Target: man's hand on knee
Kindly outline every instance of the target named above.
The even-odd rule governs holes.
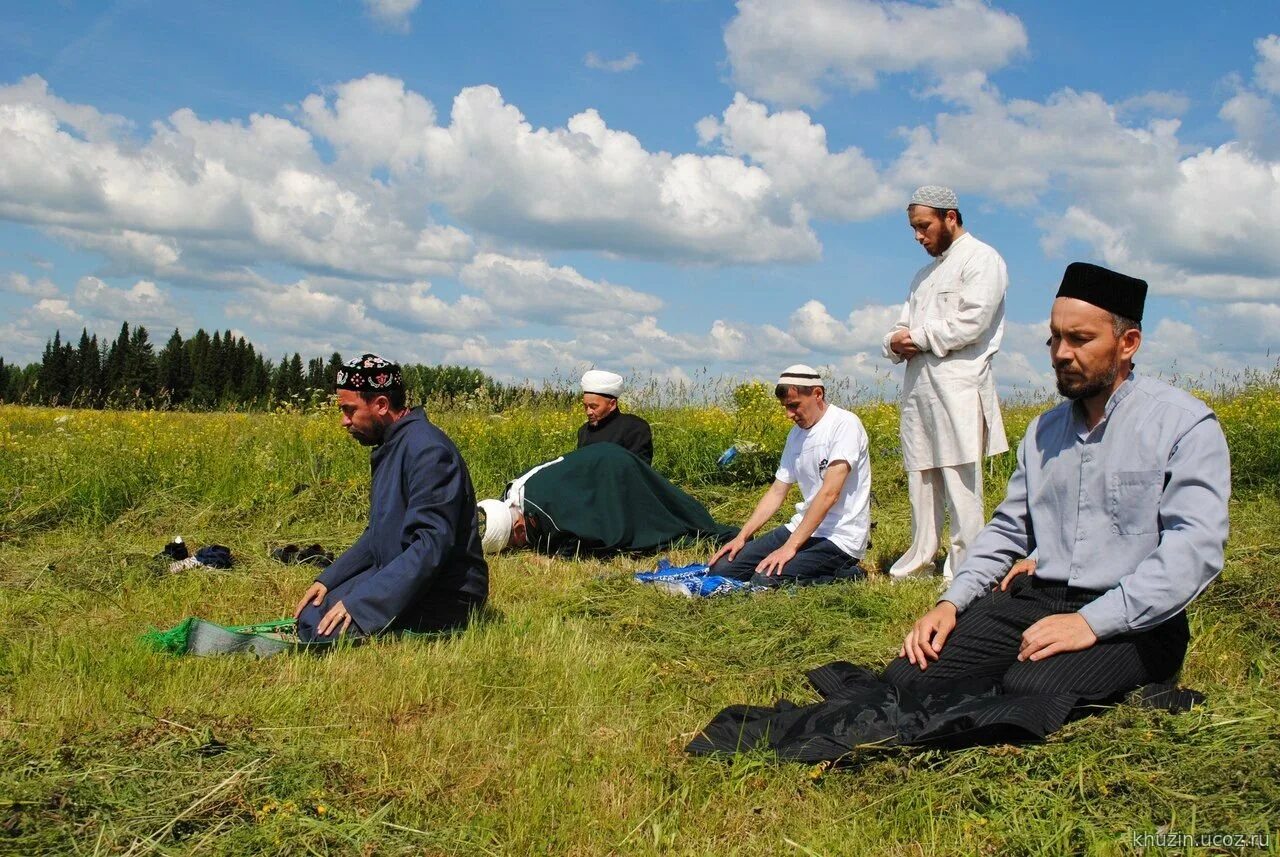
[[[1039,661],[1060,653],[1084,650],[1094,645],[1098,639],[1086,620],[1078,613],[1067,613],[1048,616],[1031,625],[1023,634],[1018,661]]]
[[[796,550],[787,543],[772,552],[757,564],[755,571],[767,576],[774,575],[781,575],[783,567],[796,556]]]
[[[320,606],[328,592],[327,587],[318,581],[313,582],[295,608],[294,617],[296,621],[309,603],[313,606]]]
[[[923,670],[927,667],[928,662],[937,659],[947,638],[956,625],[957,617],[956,605],[948,601],[942,601],[920,619],[906,636],[899,656],[907,658],[909,662],[918,666]]]
[[[342,601],[336,601],[317,626],[317,634],[322,637],[331,635],[338,636],[346,632],[352,623],[352,617],[346,609]]]
[[[747,539],[740,534],[725,544],[713,554],[707,564],[709,566],[715,565],[720,559],[727,556],[729,562],[735,561],[737,555],[745,546]]]

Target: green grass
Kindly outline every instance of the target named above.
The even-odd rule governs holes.
[[[320,657],[182,659],[150,653],[135,640],[149,625],[168,626],[191,614],[232,625],[286,615],[311,576],[269,560],[269,548],[288,542],[346,546],[359,533],[367,506],[367,453],[342,436],[332,415],[119,414],[0,407],[0,853],[327,854],[1132,854],[1134,832],[1273,832],[1280,803],[1280,534],[1280,500],[1266,471],[1280,442],[1276,392],[1217,402],[1241,462],[1227,569],[1192,609],[1193,642],[1182,681],[1207,693],[1208,706],[1179,716],[1124,707],[1071,724],[1040,746],[870,753],[845,769],[826,771],[750,755],[730,762],[686,757],[682,746],[724,704],[812,699],[803,671],[834,659],[882,665],[938,591],[929,581],[892,586],[882,579],[810,590],[689,602],[635,586],[627,578],[654,558],[575,562],[506,554],[492,564],[492,606],[482,621],[452,639],[377,643]],[[660,466],[727,520],[739,520],[750,508],[786,429],[771,402],[744,396],[733,409],[682,407],[653,412]],[[465,451],[480,491],[494,494],[513,473],[569,447],[578,414],[538,411],[509,414],[440,413],[435,416]],[[876,522],[870,565],[881,568],[907,545],[909,516],[890,405],[858,407],[872,437]],[[194,544],[228,543],[240,562],[231,573],[160,574],[151,556],[178,531]],[[738,472],[722,474],[712,464],[725,445],[744,441],[760,445]],[[988,501],[997,501],[1008,461],[991,462]],[[1016,437],[1035,410],[1021,407],[1006,415]]]

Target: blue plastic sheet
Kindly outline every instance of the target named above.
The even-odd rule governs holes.
[[[672,593],[690,598],[711,597],[742,591],[756,591],[764,588],[746,582],[709,573],[709,566],[697,563],[673,568],[668,559],[661,559],[656,571],[636,573],[633,578],[638,582],[654,585]]]

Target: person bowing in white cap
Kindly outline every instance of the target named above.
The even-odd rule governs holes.
[[[577,449],[597,443],[611,443],[621,446],[638,456],[648,464],[652,465],[653,449],[651,428],[645,420],[635,415],[623,413],[619,407],[618,399],[623,389],[623,378],[615,373],[599,370],[590,370],[583,375],[581,380],[583,404],[588,420],[578,431]]]
[[[997,251],[966,232],[955,192],[948,188],[929,184],[916,190],[906,209],[916,240],[934,260],[916,274],[898,320],[883,339],[884,355],[894,363],[907,363],[900,398],[900,437],[912,513],[912,544],[889,571],[895,580],[931,571],[946,508],[951,512],[950,542],[943,573],[948,582],[985,523],[982,474],[982,458],[1009,450],[990,364],[1003,339],[1007,266]]]
[[[794,425],[787,437],[775,479],[737,535],[710,558],[711,573],[750,582],[758,586],[775,587],[785,583],[810,584],[865,577],[859,563],[867,547],[870,525],[870,495],[871,477],[867,434],[857,415],[827,402],[824,380],[814,368],[799,364],[788,367],[779,377],[774,393]],[[799,483],[802,499],[790,521],[759,538],[748,541],[782,507],[792,486]]]

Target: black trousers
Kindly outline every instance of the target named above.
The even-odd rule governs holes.
[[[971,605],[959,617],[939,656],[922,671],[903,656],[892,661],[883,676],[891,683],[920,694],[963,688],[977,690],[998,684],[1007,695],[1068,694],[1095,701],[1109,700],[1145,684],[1173,681],[1181,668],[1190,637],[1185,613],[1180,613],[1153,629],[1108,638],[1083,651],[1058,654],[1039,661],[1017,661],[1023,631],[1039,620],[1054,614],[1076,612],[1100,594],[1024,575],[1016,578],[1007,591],[994,590]]]
[[[755,572],[757,565],[789,539],[792,533],[784,526],[780,526],[767,534],[749,541],[733,560],[723,557],[710,568],[710,573],[772,588],[787,584],[807,585],[817,583],[829,583],[837,580],[862,579],[865,575],[857,559],[848,555],[826,538],[810,537],[796,554],[783,568],[781,574],[769,576]]]

